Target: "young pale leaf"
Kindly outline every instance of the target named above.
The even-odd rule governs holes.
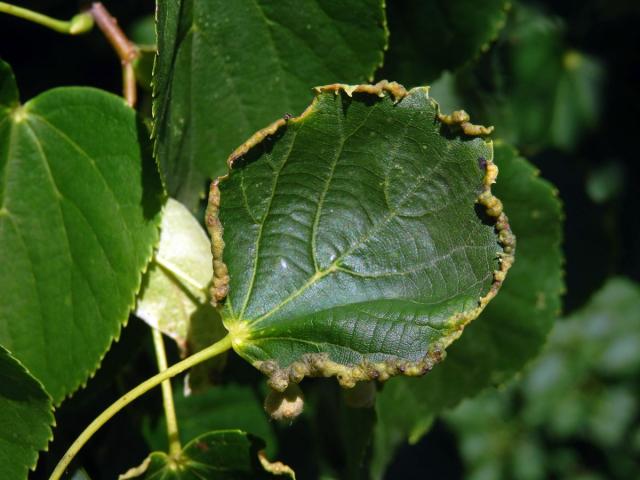
[[[450,348],[446,360],[422,379],[394,379],[384,386],[377,398],[378,423],[376,435],[375,459],[377,476],[381,476],[384,465],[392,456],[394,447],[407,438],[417,441],[428,428],[434,415],[489,386],[506,381],[539,351],[560,310],[560,296],[563,290],[561,242],[562,220],[561,206],[553,186],[538,176],[538,172],[510,146],[496,141],[495,159],[500,171],[500,180],[493,189],[503,201],[512,227],[518,236],[518,250],[517,259],[497,298],[489,304],[479,319],[470,325],[461,339]]]
[[[497,291],[512,261],[514,240],[499,202],[489,189],[496,176],[491,143],[462,133],[487,130],[471,124],[447,125],[455,118],[464,121],[464,115],[441,116],[426,87],[407,92],[399,84],[383,82],[376,85],[318,87],[318,96],[301,117],[279,121],[257,133],[230,156],[230,176],[212,183],[207,218],[214,249],[213,299],[220,302],[229,291],[222,310],[223,320],[232,337],[234,350],[270,377],[271,387],[282,392],[290,381],[298,382],[305,376],[336,376],[343,386],[353,386],[357,381],[388,378],[395,374],[420,375],[429,370],[443,355],[444,349],[460,335],[465,325],[476,317]]]
[[[62,88],[45,92],[23,105],[19,104],[14,78],[8,66],[0,62],[0,265],[0,341],[41,381],[56,404],[87,380],[127,319],[140,283],[141,273],[150,258],[156,241],[163,193],[157,172],[148,150],[148,133],[122,99],[98,90],[85,88]]]
[[[18,480],[27,478],[28,470],[35,467],[39,450],[46,448],[48,442],[52,437],[51,427],[54,423],[51,399],[42,386],[7,350],[0,346],[0,478]]]
[[[182,348],[186,348],[186,343],[191,317],[201,310],[211,310],[207,300],[207,289],[212,277],[211,253],[210,242],[206,233],[192,214],[180,203],[170,197],[163,210],[159,244],[152,264],[145,277],[135,313],[141,319],[174,339]],[[215,316],[215,312],[210,311],[208,316]],[[208,315],[204,311],[200,315]]]
[[[227,171],[224,160],[234,148],[255,131],[272,121],[287,114],[299,114],[311,99],[310,85],[335,81],[358,82],[371,79],[374,71],[382,62],[386,34],[383,0],[352,0],[337,2],[310,0],[238,0],[231,2],[223,0],[159,0],[157,14],[158,54],[154,75],[154,108],[157,157],[171,194],[191,208],[204,193],[206,181]]]
[[[178,458],[173,458],[163,452],[154,452],[138,467],[132,469],[120,476],[120,480],[124,480],[136,478],[143,479],[160,478],[168,480],[196,480],[201,479],[232,480],[245,480],[280,478],[290,478],[295,480],[295,474],[289,467],[279,462],[269,463],[262,452],[265,443],[258,438],[238,430],[210,432],[195,438],[184,447]]]
[[[391,33],[389,49],[382,74],[408,85],[421,85],[435,80],[446,70],[452,71],[475,57],[493,41],[506,23],[507,13],[510,4],[509,0],[484,0],[480,5],[474,0],[443,1],[439,0],[407,0],[390,2],[388,7],[389,27]]]

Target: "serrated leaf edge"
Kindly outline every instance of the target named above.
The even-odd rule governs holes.
[[[162,217],[160,213],[153,223],[156,231],[156,238],[150,245],[147,252],[143,253],[144,267],[140,270],[136,281],[136,285],[129,299],[127,310],[124,319],[120,320],[115,330],[111,335],[111,340],[93,366],[85,369],[82,372],[84,379],[69,385],[69,391],[58,401],[53,403],[54,407],[58,407],[66,400],[70,398],[79,390],[85,388],[90,380],[94,377],[114,342],[119,341],[122,329],[127,326],[130,314],[135,307],[137,301],[137,297],[142,285],[142,279],[147,270],[154,255],[155,249],[159,241],[159,229]],[[54,94],[59,91],[68,91],[70,90],[91,92],[110,97],[122,102],[123,106],[130,110],[137,122],[142,120],[136,111],[127,105],[124,99],[115,95],[100,89],[91,87],[57,87],[48,90],[20,105],[20,109],[24,111],[24,116],[28,115],[28,107],[34,102],[39,99],[44,95],[49,95]],[[167,196],[163,185],[163,196],[161,200],[164,206]],[[162,184],[162,177],[158,170],[156,170],[159,176]],[[152,163],[158,167],[155,161]]]

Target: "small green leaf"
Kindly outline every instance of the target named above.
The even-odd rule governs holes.
[[[430,369],[496,292],[512,260],[513,240],[499,202],[490,192],[494,171],[491,142],[465,135],[458,126],[440,123],[436,104],[422,87],[407,92],[400,85],[385,82],[375,85],[321,87],[313,104],[298,118],[279,121],[256,134],[229,157],[232,168],[228,177],[212,184],[207,220],[214,248],[214,299],[220,300],[230,291],[222,310],[223,320],[233,339],[233,349],[268,376],[272,387],[283,392],[290,381],[298,382],[305,376],[336,376],[343,386],[353,386],[358,380],[385,379],[395,374],[421,375]],[[223,255],[222,225],[226,247]]]
[[[434,416],[488,386],[506,381],[540,350],[560,310],[560,296],[563,291],[561,241],[561,207],[555,189],[545,180],[538,178],[538,172],[512,148],[496,141],[495,160],[500,169],[499,180],[493,189],[503,201],[512,227],[519,237],[517,259],[496,299],[490,303],[479,319],[471,324],[459,341],[452,345],[444,362],[422,379],[392,379],[378,396],[377,408],[379,419],[376,436],[376,457],[378,475],[383,471],[384,462],[378,458],[390,459],[394,447],[405,438],[411,437],[415,440],[423,434]],[[389,436],[389,431],[396,431],[394,437]]]
[[[159,53],[154,74],[154,114],[157,157],[171,194],[192,209],[204,192],[207,179],[223,174],[226,170],[225,159],[236,146],[262,126],[287,114],[298,115],[311,99],[311,86],[335,81],[356,82],[371,80],[374,71],[381,63],[387,35],[382,0],[354,0],[335,2],[312,0],[238,0],[231,2],[220,0],[160,0],[157,15]]]
[[[198,480],[203,478],[221,480],[247,480],[289,477],[296,480],[292,470],[284,465],[277,462],[271,464],[259,453],[264,447],[264,441],[238,430],[208,432],[196,438],[184,447],[178,458],[173,458],[163,452],[154,452],[139,466],[120,476],[121,480],[136,478],[144,479],[159,478],[170,480]]]
[[[486,50],[506,23],[507,11],[510,5],[509,0],[484,0],[480,5],[474,0],[443,1],[439,0],[414,0],[396,1],[389,2],[388,11],[390,35],[389,51],[385,57],[385,65],[382,71],[382,77],[392,78],[407,85],[418,86],[434,81],[446,70],[452,71]]]
[[[141,271],[145,268],[157,239],[163,193],[155,165],[149,154],[148,133],[122,99],[98,90],[86,88],[61,88],[45,92],[21,106],[18,102],[17,91],[9,66],[0,63],[0,265],[0,291],[0,340],[44,385],[56,404],[86,381],[94,371],[128,316],[141,280]]]
[[[277,445],[273,429],[263,408],[261,399],[251,387],[242,385],[227,384],[229,385],[217,385],[202,392],[185,397],[180,388],[175,391],[174,396],[176,412],[179,423],[179,431],[183,443],[212,430],[220,430],[237,428],[263,439],[266,441],[268,453],[275,453]],[[152,449],[162,450],[167,448],[166,430],[163,418],[157,424],[146,430],[145,435]]]
[[[185,350],[191,317],[197,314],[212,317],[216,316],[207,299],[207,288],[213,275],[211,260],[210,242],[205,231],[191,213],[181,204],[170,197],[163,210],[160,231],[160,239],[154,259],[145,277],[136,308],[136,315],[155,328],[174,339]],[[209,312],[198,312],[206,309]]]
[[[40,383],[14,358],[0,345],[0,478],[16,480],[27,478],[28,470],[35,467],[38,456],[38,451],[45,449],[52,436],[51,426],[55,423],[52,411],[52,401]]]

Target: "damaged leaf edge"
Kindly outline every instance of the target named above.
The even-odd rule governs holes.
[[[493,143],[489,140],[485,140],[491,151],[491,158],[483,161],[485,173],[482,191],[475,201],[485,208],[485,213],[494,220],[496,235],[502,250],[495,253],[500,266],[493,273],[493,281],[487,293],[478,299],[477,305],[473,308],[453,315],[447,322],[453,331],[432,346],[422,360],[412,361],[392,359],[381,362],[364,362],[353,365],[345,365],[332,361],[327,353],[306,354],[286,367],[280,366],[276,360],[254,361],[253,366],[269,377],[268,385],[275,390],[284,391],[290,382],[299,383],[305,376],[316,377],[336,377],[342,388],[351,388],[359,382],[373,380],[385,381],[394,375],[420,376],[429,371],[446,356],[445,349],[461,335],[466,325],[479,316],[486,306],[497,294],[515,258],[516,239],[511,229],[501,201],[492,194],[491,185],[497,181],[498,168],[493,161]],[[429,87],[417,87],[408,91],[400,84],[383,80],[375,84],[348,85],[337,83],[314,88],[315,98],[299,117],[284,116],[257,132],[233,152],[227,159],[229,171],[211,183],[208,204],[205,216],[207,228],[212,240],[214,275],[211,289],[212,305],[219,308],[221,303],[229,292],[229,276],[227,267],[223,260],[224,243],[223,236],[223,226],[219,220],[220,196],[219,184],[229,178],[236,162],[268,137],[272,136],[290,122],[295,123],[304,121],[315,109],[321,94],[333,92],[337,95],[343,92],[350,97],[355,93],[369,94],[382,98],[390,94],[396,104],[409,95],[420,94],[428,95]],[[489,134],[494,128],[471,124],[468,113],[459,110],[449,115],[441,114],[437,103],[431,99],[436,109],[436,117],[442,124],[459,129],[463,135],[484,137]],[[239,322],[230,331],[234,350],[240,354],[241,347],[250,340],[250,326],[245,322]]]

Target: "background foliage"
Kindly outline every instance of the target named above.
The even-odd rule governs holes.
[[[445,112],[464,107],[480,123],[496,125],[496,160],[502,172],[496,191],[503,200],[519,239],[519,260],[499,297],[452,349],[447,360],[423,379],[393,379],[378,392],[376,408],[354,408],[333,380],[305,381],[306,409],[292,426],[269,422],[260,407],[266,392],[262,375],[232,354],[222,374],[218,365],[203,371],[204,383],[216,381],[216,387],[185,399],[180,381],[174,382],[184,443],[215,429],[239,428],[265,440],[269,456],[289,463],[301,478],[409,478],[427,471],[436,478],[633,478],[639,474],[638,456],[637,353],[638,286],[640,262],[635,131],[640,108],[640,63],[639,6],[631,0],[485,2],[480,14],[467,15],[478,3],[388,0],[386,12],[390,44],[381,70],[381,50],[387,35],[380,2],[361,2],[361,10],[327,9],[319,16],[319,2],[270,10],[266,2],[219,2],[215,17],[198,0],[174,3],[191,14],[159,40],[167,51],[176,46],[174,62],[160,60],[156,83],[158,123],[155,130],[161,170],[170,192],[195,212],[208,175],[219,172],[219,165],[199,163],[208,155],[220,159],[255,130],[287,113],[298,114],[311,97],[308,87],[329,82],[390,78],[411,87],[427,82]],[[0,57],[14,69],[23,102],[42,103],[43,117],[58,103],[69,104],[72,95],[86,95],[82,103],[101,102],[98,109],[121,115],[131,142],[110,142],[124,149],[147,143],[145,127],[111,97],[82,90],[42,93],[56,86],[82,85],[119,93],[121,78],[117,59],[97,30],[80,39],[60,35],[4,15],[0,19]],[[80,430],[114,399],[156,371],[148,329],[133,315],[90,382],[55,410],[54,438],[32,478],[44,478]],[[159,392],[153,392],[114,418],[88,445],[76,461],[92,479],[114,478],[153,451],[166,447]],[[135,243],[141,265],[121,265],[127,289],[120,298],[106,299],[112,324],[103,332],[103,346],[89,356],[95,365],[122,324],[139,281],[137,277],[155,239],[141,230]],[[150,17],[153,1],[109,2],[108,8],[137,42],[155,43]],[[133,180],[130,193],[150,192],[149,210],[127,211],[122,220],[158,222],[158,178],[148,173],[146,187]],[[41,424],[53,423],[46,413],[51,401],[29,373],[17,373]],[[79,10],[73,1],[43,0],[21,3],[60,18],[69,18]],[[0,374],[24,371],[21,362],[37,376],[37,366],[1,351]],[[56,405],[90,375],[46,387]],[[199,64],[211,38],[228,47],[219,64]],[[542,356],[513,381],[508,379],[540,348],[552,324],[556,324]],[[181,340],[169,353],[174,362],[183,350],[201,349],[197,333],[186,340],[182,331]],[[440,417],[439,413],[489,385],[508,381]],[[212,89],[211,76],[227,67],[231,82]],[[150,85],[139,106],[143,118],[151,115]],[[118,233],[124,228],[100,224],[95,235]],[[537,200],[538,211],[519,203],[522,193]],[[98,292],[110,288],[103,277],[88,281]],[[255,56],[255,46],[273,40],[273,50]],[[281,87],[287,100],[260,101]],[[1,393],[0,426],[11,408]],[[248,449],[254,449],[253,438],[231,435]],[[238,94],[232,81],[247,82],[253,71],[250,86]],[[100,130],[97,120],[78,118],[77,123]],[[326,31],[336,32],[333,45],[322,44]],[[87,205],[82,196],[63,191],[76,204]],[[13,93],[0,84],[0,104]],[[0,342],[11,350],[15,343],[6,345],[7,331],[0,328]],[[238,132],[216,118],[244,125]],[[35,431],[42,449],[49,433]],[[40,236],[55,241],[56,227]],[[137,180],[131,173],[113,172],[115,176]],[[563,312],[560,316],[559,294],[564,287]],[[149,158],[150,144],[136,156]],[[559,230],[558,216],[565,216],[564,231]],[[211,113],[213,102],[220,102],[220,112]],[[227,143],[202,141],[219,136]],[[286,48],[295,48],[296,55],[287,57]],[[564,286],[559,272],[564,257]],[[267,6],[258,12],[248,3]],[[563,214],[552,184],[558,188]],[[63,218],[78,219],[63,209]],[[25,470],[35,457],[23,460]]]

